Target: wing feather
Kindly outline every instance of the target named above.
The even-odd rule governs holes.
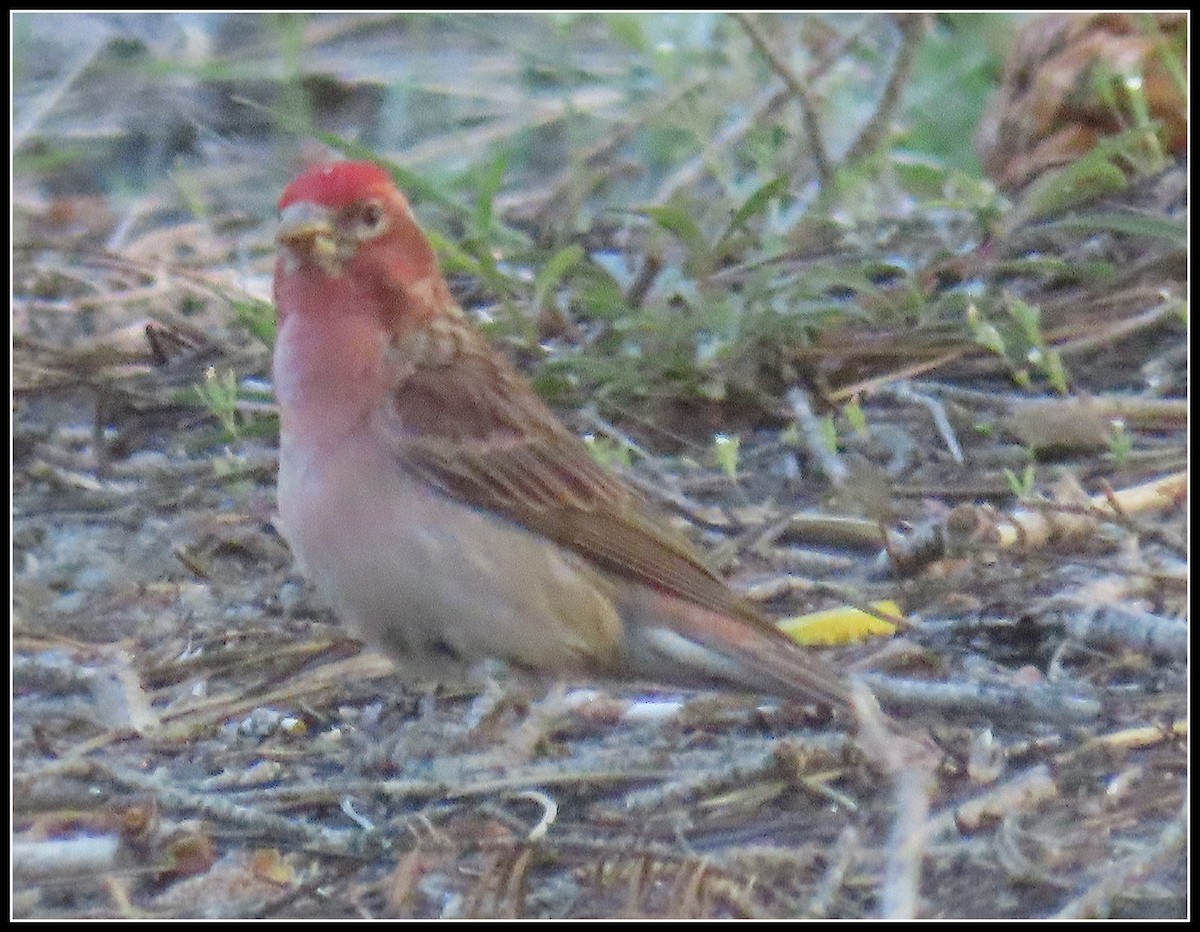
[[[499,514],[552,540],[619,577],[636,581],[707,608],[773,627],[755,607],[732,591],[686,540],[659,520],[638,493],[595,461],[583,442],[563,426],[505,359],[491,349],[465,322],[453,318],[428,324],[418,340],[398,340],[394,355],[404,360],[392,399],[398,453],[403,466],[440,490],[474,507]]]
[[[785,635],[752,604],[733,591],[684,538],[659,519],[637,492],[594,460],[584,443],[562,424],[512,366],[459,317],[435,318],[410,340],[398,339],[393,347],[400,362],[391,411],[397,456],[403,468],[467,505],[499,515],[549,539],[609,573],[708,610],[694,617],[683,611],[670,612],[679,634],[748,666],[757,676],[746,679],[782,693],[816,697],[844,710],[851,706],[840,676]]]

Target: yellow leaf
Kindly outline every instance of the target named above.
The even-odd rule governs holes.
[[[864,611],[850,606],[841,606],[783,620],[779,624],[779,628],[799,643],[806,646],[828,646],[859,642],[870,636],[889,636],[895,633],[896,626]],[[871,603],[871,608],[880,614],[903,620],[903,614],[896,602],[889,600]]]

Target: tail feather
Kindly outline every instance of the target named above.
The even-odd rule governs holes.
[[[652,600],[652,605],[623,606],[622,616],[626,623],[629,655],[623,660],[641,675],[657,680],[694,684],[699,674],[715,683],[790,698],[821,702],[844,714],[852,711],[849,687],[840,673],[765,620],[758,622],[715,612],[646,589],[637,601]]]

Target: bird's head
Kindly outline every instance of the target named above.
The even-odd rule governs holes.
[[[314,166],[293,181],[279,200],[278,259],[276,270],[276,300],[283,314],[296,302],[281,301],[279,291],[284,284],[293,284],[320,293],[336,293],[340,287],[371,288],[378,292],[377,297],[393,299],[367,302],[424,319],[450,299],[433,249],[416,223],[407,199],[386,171],[374,163],[347,161]]]

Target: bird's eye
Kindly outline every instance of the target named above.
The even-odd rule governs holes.
[[[380,233],[386,225],[386,217],[382,205],[375,202],[369,202],[362,208],[359,221],[360,230],[365,235],[374,235]]]

